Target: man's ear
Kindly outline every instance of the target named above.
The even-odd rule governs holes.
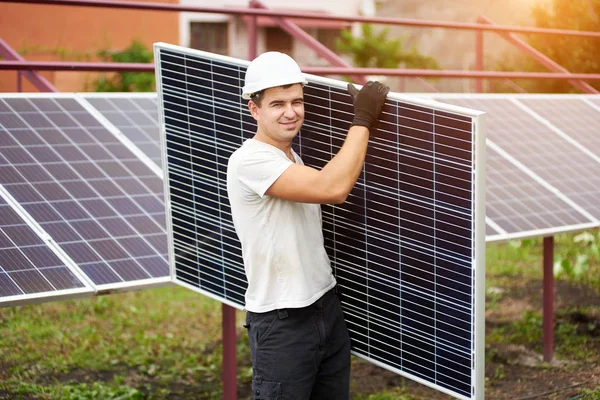
[[[257,121],[259,120],[258,107],[259,109],[258,105],[251,100],[248,103],[248,107],[251,114],[253,118]]]

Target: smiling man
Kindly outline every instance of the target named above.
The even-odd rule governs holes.
[[[350,365],[350,338],[344,321],[336,283],[324,245],[320,204],[343,203],[355,184],[363,167],[370,131],[379,117],[389,88],[377,82],[369,82],[359,92],[350,84],[348,89],[354,101],[355,116],[342,148],[322,170],[306,167],[292,148],[292,142],[304,122],[304,104],[303,87],[308,83],[294,59],[282,53],[268,51],[253,60],[247,70],[242,97],[247,100],[249,109],[257,124],[257,133],[232,154],[228,162],[227,187],[234,225],[241,244],[248,287],[245,296],[246,319],[253,369],[253,399],[349,399]]]

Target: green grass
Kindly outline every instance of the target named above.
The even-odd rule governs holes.
[[[600,400],[600,387],[599,385],[596,389],[590,390],[583,390],[580,398],[578,399],[585,400]]]
[[[146,393],[152,393],[148,398],[168,398],[169,393],[163,393],[174,385],[184,388],[201,380],[206,388],[206,396],[217,396],[221,374],[221,308],[220,303],[182,288],[165,288],[84,299],[11,308],[0,309],[0,349],[11,349],[0,354],[0,363],[7,369],[1,389],[16,393],[39,394],[40,398],[66,398],[57,394],[63,389],[66,393],[103,391],[116,394],[114,398],[140,398],[142,394],[132,390],[120,382],[140,383]],[[113,384],[101,388],[91,385],[99,373],[112,379]],[[240,344],[238,353],[240,358],[248,356],[245,347]],[[247,379],[247,370],[239,379]],[[89,385],[72,385],[83,381]],[[100,397],[113,398],[106,393]]]
[[[0,309],[0,398],[49,399],[220,399],[222,395],[221,383],[222,363],[221,330],[221,304],[184,288],[172,287],[98,297]],[[502,312],[503,303],[515,288],[522,288],[530,282],[539,283],[542,277],[541,255],[543,251],[541,238],[487,246],[487,309]],[[557,308],[555,346],[557,358],[585,363],[597,360],[600,353],[600,327],[596,326],[600,316],[599,307]],[[490,328],[486,340],[486,362],[495,363],[488,375],[490,382],[497,383],[505,379],[511,367],[497,362],[494,356],[495,347],[504,344],[519,344],[541,353],[541,304],[535,304],[520,317]],[[577,235],[560,235],[556,237],[556,257],[576,264],[577,256],[585,255],[587,262],[584,273],[562,271],[556,280],[590,287],[600,293],[600,258],[596,246],[600,240],[597,231],[585,240],[576,241]],[[247,386],[251,379],[250,357],[243,326],[243,312],[237,313],[238,348],[238,383]],[[374,393],[357,393],[352,400],[421,400],[403,385]],[[600,399],[600,389],[579,391],[583,399]],[[579,314],[593,316],[587,323],[571,318]]]

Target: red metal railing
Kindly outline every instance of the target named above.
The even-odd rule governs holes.
[[[249,17],[249,60],[256,56],[256,16],[270,16],[285,30],[291,35],[304,43],[333,64],[334,68],[320,67],[303,67],[304,72],[324,75],[339,74],[355,76],[357,81],[364,81],[363,75],[383,75],[409,77],[476,78],[476,92],[483,92],[483,79],[565,79],[586,93],[598,93],[595,89],[581,80],[597,80],[597,74],[572,74],[535,51],[526,44],[515,39],[510,33],[529,33],[596,38],[600,38],[600,32],[581,31],[496,25],[483,17],[478,20],[484,23],[466,23],[418,20],[402,18],[369,17],[357,16],[340,16],[301,12],[267,10],[264,5],[257,0],[250,0],[250,8],[235,8],[190,6],[173,4],[97,0],[5,0],[5,2],[98,7],[164,11],[214,13],[237,15],[245,15]],[[330,21],[374,23],[433,28],[444,28],[476,31],[476,58],[475,67],[477,71],[382,69],[367,69],[351,68],[338,56],[295,25],[285,19],[286,17]],[[483,71],[483,31],[490,31],[500,33],[512,43],[553,70],[561,73],[532,73]],[[32,71],[34,68],[48,70],[107,71],[137,71],[152,72],[152,66],[148,65],[149,69],[133,64],[65,63],[64,67],[52,63],[28,64],[5,61],[0,63],[0,69],[6,69]]]
[[[568,73],[542,72],[508,72],[486,71],[444,70],[402,69],[334,67],[303,67],[302,72],[319,75],[377,75],[407,77],[445,78],[525,79],[543,80],[547,79],[570,80],[600,80],[600,74]],[[154,65],[141,63],[110,63],[88,62],[61,62],[39,61],[1,61],[0,70],[35,70],[58,71],[95,71],[106,72],[111,71],[134,72],[154,72]]]
[[[502,25],[492,25],[477,23],[468,23],[422,20],[399,18],[352,16],[344,16],[306,12],[284,11],[279,11],[251,8],[208,7],[171,4],[127,1],[91,0],[3,0],[3,2],[40,4],[55,5],[81,6],[164,11],[212,13],[236,15],[261,16],[295,18],[310,19],[328,21],[355,22],[410,26],[430,28],[444,28],[464,30],[487,31],[522,33],[549,34],[556,35],[600,38],[600,32],[542,28],[523,27]]]

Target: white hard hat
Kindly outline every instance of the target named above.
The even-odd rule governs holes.
[[[280,52],[271,51],[261,54],[251,62],[247,69],[245,80],[245,84],[242,90],[242,98],[248,100],[250,99],[252,95],[265,89],[275,87],[298,83],[306,85],[308,82],[295,60],[288,55]]]

